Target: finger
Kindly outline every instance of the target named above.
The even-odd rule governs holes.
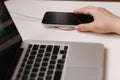
[[[78,12],[85,9],[94,9],[98,7],[94,6],[85,6],[87,7],[83,7],[79,9],[74,10],[77,11],[78,11]]]
[[[88,7],[84,7],[79,9],[74,10],[74,13],[77,14],[81,13],[84,14],[90,14],[91,15],[93,10],[97,8],[98,7],[92,6],[86,6]]]
[[[74,13],[77,14],[84,14],[89,15],[87,14],[91,15],[91,11],[88,9],[81,9],[77,10],[74,10]]]
[[[76,30],[84,32],[91,31],[95,30],[94,29],[91,23],[87,23],[89,24],[81,24],[74,28],[76,29]]]

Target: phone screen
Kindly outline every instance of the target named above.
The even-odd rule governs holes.
[[[80,14],[76,14],[67,12],[46,12],[43,18],[42,23],[45,24],[49,24],[62,25],[76,25],[84,23],[89,23],[93,21],[93,17],[89,15]]]

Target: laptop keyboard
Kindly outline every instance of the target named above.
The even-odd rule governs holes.
[[[59,80],[61,79],[62,71],[64,66],[65,60],[67,54],[68,46],[64,45],[66,46],[62,45],[43,45],[31,44],[29,45],[22,63],[17,75],[16,80]]]

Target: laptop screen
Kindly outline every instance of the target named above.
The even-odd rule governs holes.
[[[0,80],[4,80],[4,77],[6,77],[6,75],[9,71],[10,73],[9,69],[11,65],[11,63],[12,65],[16,56],[17,58],[17,54],[16,52],[18,49],[22,41],[22,40],[12,20],[3,2],[3,1],[0,0]]]

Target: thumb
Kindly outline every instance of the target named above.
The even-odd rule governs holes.
[[[78,25],[75,29],[79,31],[84,31],[82,32],[87,31],[92,31],[93,29],[92,24],[90,23],[86,24],[82,24]]]

